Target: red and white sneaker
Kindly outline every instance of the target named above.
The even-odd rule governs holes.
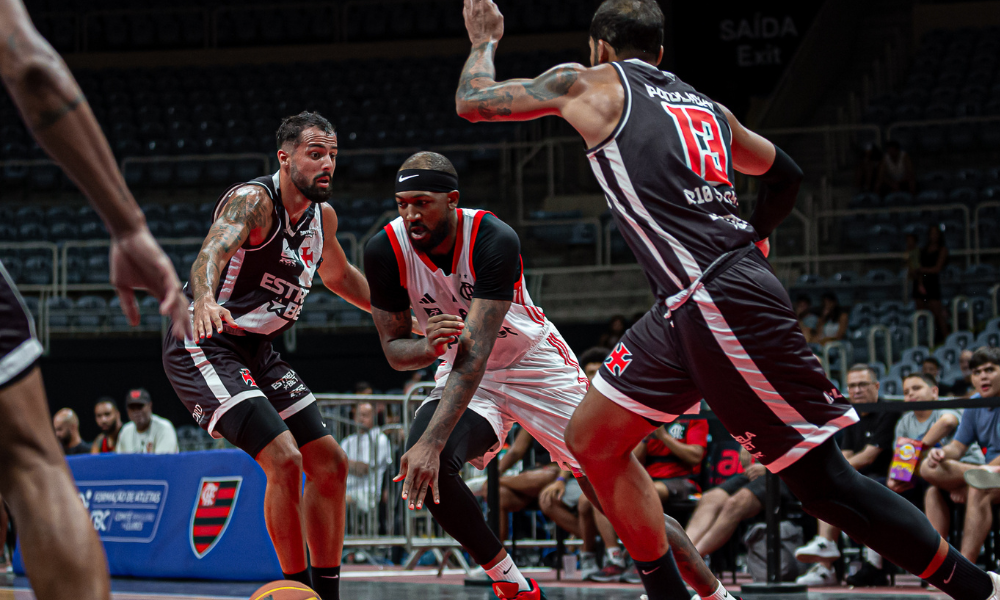
[[[515,582],[494,582],[492,585],[494,592],[499,599],[506,600],[546,600],[546,596],[540,588],[535,580],[528,578],[529,590],[523,591],[519,591],[519,585]]]

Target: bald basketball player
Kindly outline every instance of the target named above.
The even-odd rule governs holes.
[[[792,210],[803,174],[791,158],[770,142],[745,128],[731,113],[672,74],[657,67],[663,55],[664,19],[657,0],[605,0],[595,12],[590,31],[591,65],[562,64],[533,79],[495,81],[494,53],[503,34],[503,18],[493,0],[464,0],[465,21],[473,47],[460,78],[456,96],[458,114],[472,121],[523,121],[551,115],[565,119],[584,139],[589,160],[618,226],[652,286],[657,303],[628,330],[601,369],[566,430],[567,443],[589,477],[606,513],[637,564],[650,600],[676,598],[677,575],[666,536],[660,526],[661,506],[650,479],[632,455],[632,449],[659,424],[697,410],[703,397],[737,441],[772,472],[779,474],[807,512],[846,531],[851,537],[959,600],[1000,598],[1000,576],[980,570],[946,542],[915,507],[880,484],[858,474],[844,458],[832,436],[859,418],[828,378],[807,345],[787,295],[765,259],[768,235]],[[736,171],[756,177],[761,185],[757,204],[748,221],[740,219],[734,185]]]
[[[58,442],[53,432],[38,362],[43,347],[36,338],[33,320],[8,273],[0,266],[0,361],[0,493],[7,501],[18,527],[25,567],[37,599],[103,600],[109,598],[109,579],[103,549],[77,493]],[[173,266],[150,234],[143,215],[122,178],[111,150],[80,89],[57,52],[38,34],[20,0],[0,0],[0,77],[36,141],[66,172],[102,217],[111,236],[111,281],[120,297],[122,309],[133,326],[139,323],[139,312],[133,289],[146,289],[159,300],[161,313],[179,317],[186,314],[186,304]]]

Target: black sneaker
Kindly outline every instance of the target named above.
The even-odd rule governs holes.
[[[865,560],[857,573],[846,578],[846,583],[851,586],[860,587],[877,587],[888,586],[888,577],[884,570],[876,567]]]
[[[618,582],[626,570],[624,566],[609,562],[599,572],[591,574],[588,580],[596,582]]]

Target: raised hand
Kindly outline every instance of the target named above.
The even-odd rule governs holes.
[[[491,0],[464,0],[463,14],[468,33],[473,46],[488,42],[497,42],[502,38],[504,31],[504,19],[495,3]]]

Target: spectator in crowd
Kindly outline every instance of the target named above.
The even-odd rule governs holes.
[[[707,451],[708,421],[704,419],[680,420],[656,429],[636,448],[635,455],[644,466],[654,482],[654,487],[665,506],[670,499],[682,500],[695,493],[700,493],[701,489],[695,479],[701,472],[701,463]]]
[[[935,382],[939,381],[941,373],[941,363],[936,357],[928,356],[921,362],[921,373],[930,377]]]
[[[885,151],[880,164],[876,181],[876,189],[879,194],[885,194],[898,191],[904,191],[914,194],[916,189],[915,173],[911,159],[908,153],[903,150],[898,142],[893,139],[886,143]]]
[[[617,345],[627,328],[627,321],[624,315],[618,315],[611,318],[607,329],[600,337],[598,344],[599,347],[613,348]]]
[[[500,540],[506,540],[508,533],[508,517],[510,513],[524,510],[535,506],[542,490],[554,481],[561,474],[557,464],[551,461],[548,451],[530,435],[528,431],[518,426],[513,443],[502,457],[498,466],[500,476]],[[520,461],[524,461],[525,468],[519,474],[504,475]]]
[[[814,334],[810,341],[821,346],[831,341],[845,340],[847,334],[849,318],[848,311],[842,308],[836,295],[832,292],[825,292],[822,296],[822,308]]]
[[[859,163],[856,171],[855,184],[857,190],[863,192],[874,192],[876,189],[876,183],[882,159],[882,153],[877,144],[870,142],[864,145],[861,150]]]
[[[741,449],[740,458],[744,471],[731,477],[722,484],[705,492],[697,504],[685,530],[701,555],[706,556],[721,548],[733,535],[742,521],[756,517],[764,508],[766,500],[766,468],[760,463],[752,462],[752,456],[745,450]],[[782,481],[779,488],[782,502],[786,503],[795,499]]]
[[[959,356],[959,364],[962,375],[962,379],[955,380],[947,391],[948,395],[959,397],[967,397],[976,392],[973,388],[971,377],[971,370],[969,365],[973,354],[972,349],[964,349]],[[945,393],[943,389],[941,393]]]
[[[91,451],[91,445],[83,441],[79,433],[79,418],[73,410],[68,408],[63,408],[56,413],[53,418],[53,426],[55,430],[56,436],[60,443],[65,455],[89,454]]]
[[[927,244],[920,250],[920,267],[916,270],[912,294],[917,310],[928,310],[933,314],[939,340],[945,339],[950,331],[942,303],[940,274],[948,262],[949,252],[945,241],[943,225],[934,225],[929,228]]]
[[[373,395],[374,391],[370,383],[366,381],[360,381],[355,384],[354,393],[356,395]]]
[[[121,415],[112,397],[105,396],[98,399],[94,406],[95,420],[100,432],[91,445],[91,452],[95,454],[115,452],[116,447],[122,426]]]
[[[860,473],[885,484],[895,445],[895,426],[899,414],[888,412],[864,412],[864,405],[880,401],[877,374],[869,365],[857,364],[848,369],[847,380],[849,400],[860,414],[860,421],[844,430],[844,435],[841,446],[844,457]],[[797,549],[795,555],[800,562],[814,563],[810,570],[798,578],[797,582],[809,585],[829,585],[837,583],[837,576],[831,565],[841,556],[836,543],[842,531],[827,523],[820,521],[818,535],[805,545]],[[881,557],[868,550],[866,562],[873,565],[867,569],[882,572]]]
[[[966,474],[978,467],[963,461],[974,442],[985,448],[985,460],[991,467],[1000,464],[1000,411],[992,408],[969,408],[964,411],[953,440],[942,448],[931,449],[920,468],[921,475],[932,485],[925,497],[925,509],[929,519],[940,534],[947,536],[950,526],[950,510],[945,499],[946,493],[956,502],[966,501],[966,510],[960,551],[965,557],[974,562],[978,559],[981,548],[992,527],[992,514],[991,505],[1000,501],[1000,490],[990,488],[1000,487],[996,474],[985,471],[977,471],[978,475],[970,476]],[[969,364],[972,374],[973,387],[980,397],[987,398],[1000,397],[1000,348],[982,347],[974,352]],[[967,478],[977,483],[977,487],[970,488]]]
[[[362,402],[356,406],[354,419],[358,427],[357,433],[349,435],[341,441],[341,445],[348,458],[348,472],[346,492],[348,504],[366,513],[376,509],[381,498],[385,471],[394,464],[390,441],[386,435],[374,427],[375,421],[374,406],[368,402]]]
[[[170,421],[152,413],[152,402],[149,392],[141,387],[129,391],[126,397],[126,407],[130,422],[124,424],[121,428],[115,450],[118,454],[170,454],[180,452],[175,429]]]
[[[795,304],[795,311],[802,331],[807,340],[811,340],[815,335],[819,319],[818,315],[812,310],[810,296],[806,294],[801,294],[796,297]]]

